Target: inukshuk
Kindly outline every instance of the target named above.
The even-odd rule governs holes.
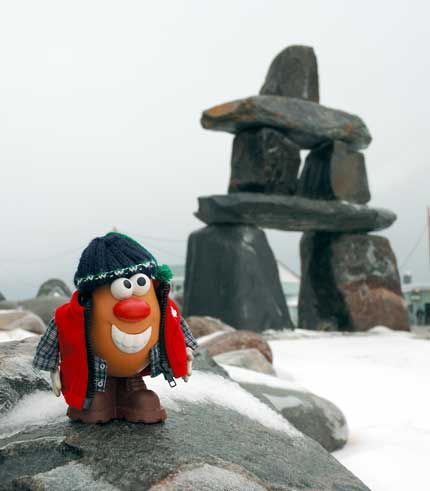
[[[306,329],[365,330],[377,325],[384,325],[396,329],[408,329],[408,317],[401,291],[396,259],[386,238],[367,233],[388,228],[396,219],[395,214],[386,210],[367,207],[370,197],[364,155],[358,151],[370,145],[371,137],[365,123],[357,116],[320,105],[317,63],[313,49],[305,46],[291,46],[282,51],[273,61],[259,95],[219,105],[204,112],[201,120],[203,128],[234,133],[229,194],[199,197],[199,209],[195,215],[208,225],[190,235],[187,254],[184,309],[187,315],[207,315],[218,317],[236,327],[256,330],[290,328],[291,322],[280,284],[275,260],[262,228],[305,232],[301,241],[301,286],[299,304],[299,326]],[[299,178],[300,149],[310,150]]]

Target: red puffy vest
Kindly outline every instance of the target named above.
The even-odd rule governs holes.
[[[85,331],[84,307],[78,303],[78,292],[74,291],[70,302],[63,305],[56,309],[55,318],[58,334],[60,357],[60,370],[62,385],[62,392],[68,405],[78,409],[82,409],[86,397],[88,385],[88,366]],[[180,313],[175,303],[169,297],[166,309],[165,322],[165,344],[167,356],[175,378],[179,378],[187,375],[187,362],[185,338],[180,323]]]

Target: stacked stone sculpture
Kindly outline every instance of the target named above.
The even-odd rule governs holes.
[[[395,214],[387,210],[368,207],[370,196],[364,156],[360,151],[370,144],[371,136],[364,122],[357,116],[320,105],[317,61],[312,47],[289,46],[273,60],[259,95],[219,105],[203,112],[201,123],[205,129],[232,132],[234,136],[231,164],[231,176],[227,195],[200,197],[196,216],[208,225],[190,235],[187,256],[184,307],[185,315],[208,315],[219,318],[239,329],[265,330],[292,327],[279,280],[275,260],[262,228],[305,232],[301,241],[302,278],[299,305],[299,327],[308,329],[365,330],[377,325],[383,325],[396,329],[408,329],[408,318],[401,292],[396,260],[387,239],[367,233],[388,228],[396,219]],[[310,150],[300,174],[300,150]]]

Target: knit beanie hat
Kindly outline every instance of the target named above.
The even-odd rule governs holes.
[[[153,279],[166,283],[172,278],[172,273],[168,265],[158,265],[157,261],[153,255],[136,241],[126,235],[115,232],[111,232],[104,236],[93,239],[82,254],[74,278],[74,284],[80,293],[90,293],[99,286],[110,283],[117,278],[122,277],[128,278],[140,271]]]

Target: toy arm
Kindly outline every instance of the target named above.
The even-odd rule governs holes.
[[[33,361],[33,366],[38,369],[43,370],[50,371],[52,389],[55,395],[59,396],[61,392],[61,382],[59,368],[59,350],[57,329],[54,318],[52,319],[49,324],[45,332],[39,341]]]
[[[181,327],[184,334],[186,344],[187,364],[187,375],[183,377],[184,382],[188,382],[189,378],[192,374],[192,364],[194,356],[193,355],[193,350],[197,348],[198,344],[192,334],[191,330],[188,325],[184,318],[181,315],[180,321]]]

